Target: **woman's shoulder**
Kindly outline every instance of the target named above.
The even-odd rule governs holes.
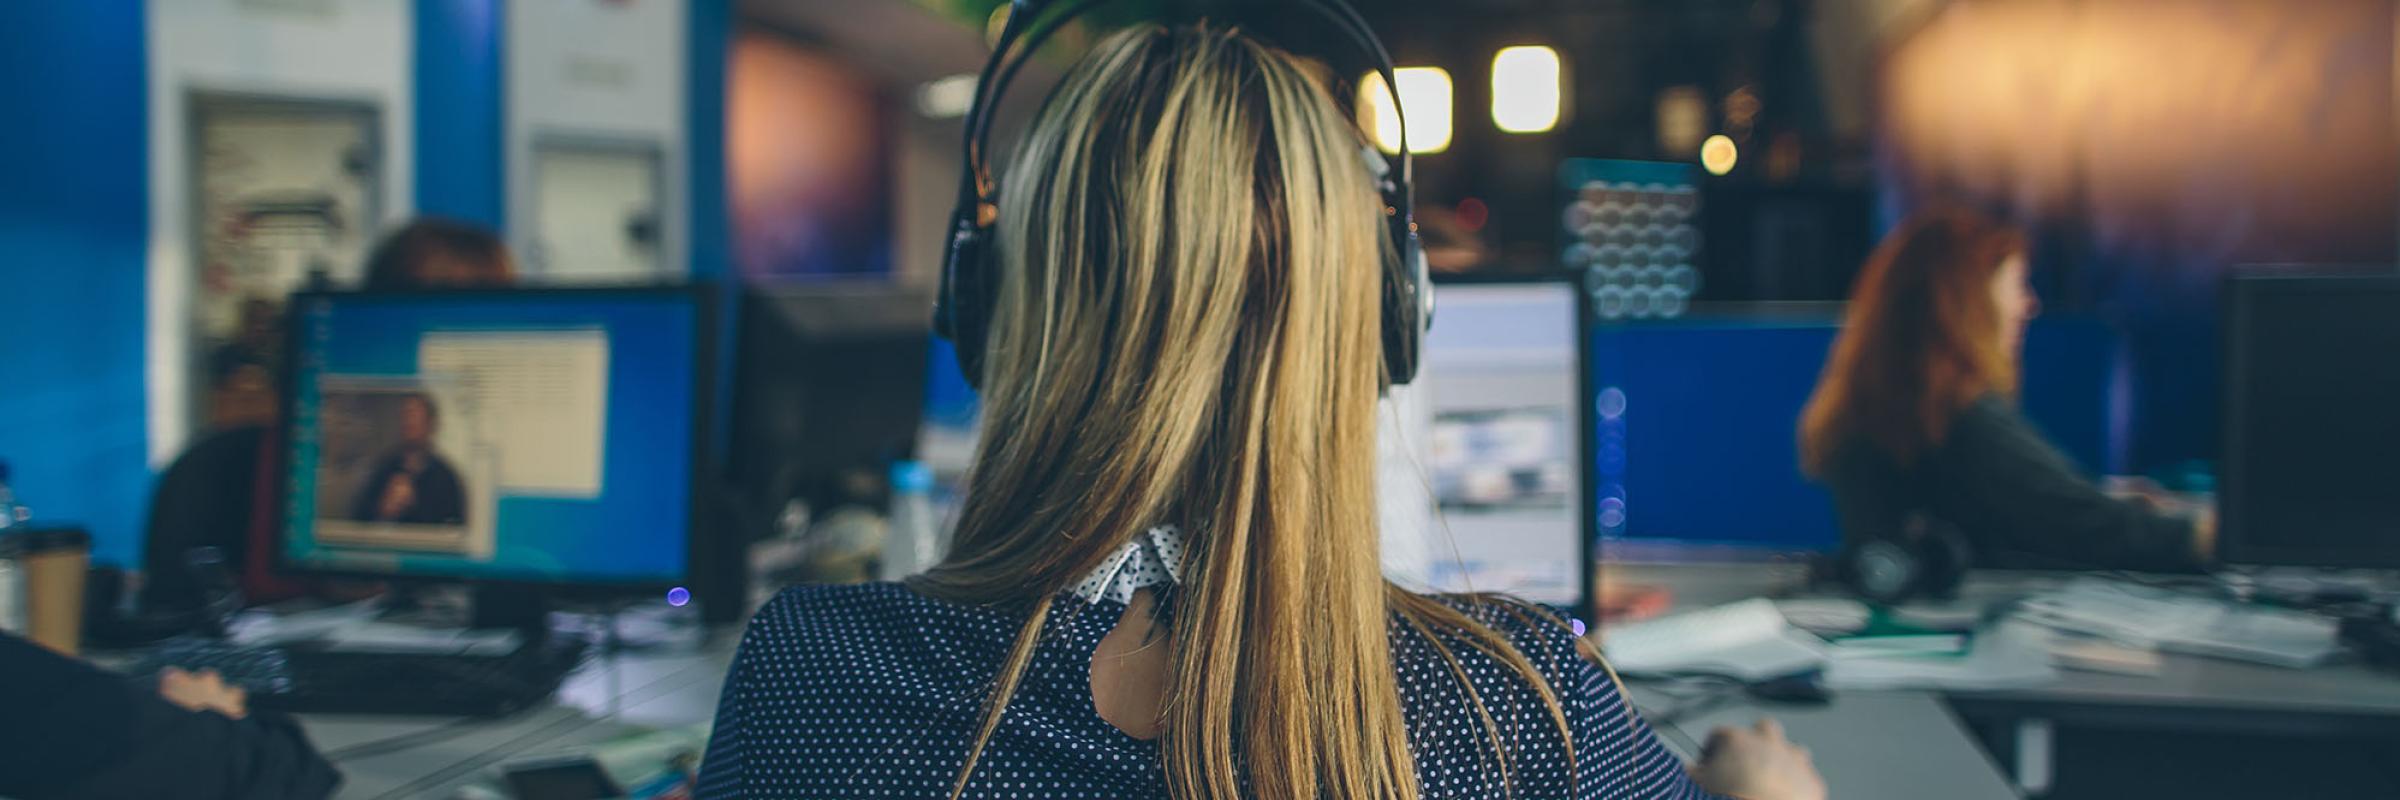
[[[1573,619],[1561,610],[1502,595],[1433,595],[1428,599],[1486,627],[1525,660],[1519,666],[1466,632],[1427,631],[1404,620],[1395,622],[1394,650],[1411,738],[1430,797],[1496,796],[1509,786],[1520,796],[1600,797],[1636,787],[1650,774],[1681,774],[1674,770],[1620,770],[1626,763],[1655,761],[1645,735],[1628,735],[1629,714],[1597,660],[1586,656]],[[1501,731],[1510,770],[1500,774],[1488,769],[1492,735]],[[1530,667],[1539,683],[1528,680],[1521,668]]]
[[[894,581],[856,584],[817,584],[794,586],[781,590],[752,616],[743,639],[744,647],[799,651],[827,648],[850,651],[889,649],[942,649],[973,650],[978,643],[1003,647],[1016,628],[1003,613],[927,598]]]
[[[1583,653],[1577,622],[1563,610],[1505,595],[1489,594],[1443,594],[1426,596],[1430,600],[1487,629],[1509,645],[1544,682],[1551,695],[1563,701],[1585,683],[1586,674],[1598,665]],[[1394,655],[1403,677],[1403,691],[1453,687],[1464,677],[1478,694],[1538,699],[1540,693],[1498,652],[1465,631],[1426,626],[1399,616],[1394,621]]]

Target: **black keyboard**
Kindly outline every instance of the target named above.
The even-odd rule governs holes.
[[[568,640],[523,647],[507,654],[396,652],[290,646],[247,647],[212,641],[181,640],[164,643],[134,673],[148,677],[169,666],[194,671],[212,668],[248,693],[250,707],[297,713],[342,713],[498,716],[522,709],[550,698],[582,659],[582,643]]]

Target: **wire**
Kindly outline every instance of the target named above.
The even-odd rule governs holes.
[[[328,762],[339,763],[350,760],[372,757],[410,749],[433,741],[448,738],[466,729],[493,721],[489,719],[476,717],[463,717],[428,729],[376,739],[325,752],[323,756]]]

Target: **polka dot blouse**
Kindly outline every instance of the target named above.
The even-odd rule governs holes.
[[[946,798],[978,728],[980,707],[1024,617],[928,599],[892,583],[791,588],[780,594],[752,619],[726,682],[700,781],[702,798]],[[1427,641],[1397,621],[1390,627],[1409,734],[1424,798],[1569,798],[1591,800],[1706,798],[1680,764],[1628,710],[1603,670],[1575,654],[1572,634],[1457,602],[1510,637],[1559,691],[1574,739],[1574,768],[1540,699],[1501,665],[1463,646],[1451,647],[1504,737],[1511,742],[1512,786],[1503,786],[1482,725],[1460,684]],[[1178,561],[1173,538],[1144,536],[1100,575],[1059,600],[1020,688],[983,755],[965,795],[979,800],[1167,798],[1156,743],[1127,736],[1097,715],[1090,692],[1090,656],[1121,615],[1133,588],[1157,583]]]

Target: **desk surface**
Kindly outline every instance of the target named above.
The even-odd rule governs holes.
[[[2065,719],[2079,716],[2122,725],[2178,727],[2213,726],[2246,730],[2400,731],[2400,679],[2350,662],[2304,670],[2166,653],[2158,676],[2135,676],[2064,670],[2057,682],[2042,686],[1987,692],[1951,692],[1946,696],[1963,711],[2020,714]],[[1755,596],[1793,593],[1804,584],[1805,570],[1795,565],[1612,565],[1603,572],[1602,580],[1663,586],[1674,592],[1677,606],[1706,606]],[[1973,576],[1962,592],[1962,602],[1984,604],[2058,585],[2073,576],[2060,573],[1997,572]]]
[[[1999,768],[1968,734],[1958,719],[1930,692],[1842,692],[1833,704],[1814,708],[1764,708],[1744,703],[1729,704],[1663,727],[1669,745],[1688,757],[1692,744],[1704,741],[1714,727],[1750,725],[1763,715],[1776,718],[1794,741],[1809,748],[1833,796],[1853,800],[1864,798],[1946,798],[1952,800],[2008,800],[2020,797]],[[1630,689],[1637,702],[1649,705],[1656,695],[1638,684]]]
[[[633,654],[594,661],[572,676],[552,703],[495,720],[341,715],[302,715],[302,724],[319,749],[332,754],[347,748],[411,736],[414,746],[339,761],[345,780],[338,798],[450,797],[461,788],[488,780],[490,767],[516,759],[554,754],[645,730],[682,727],[710,721],[736,637],[722,634],[696,652],[669,654]]]
[[[595,662],[573,676],[555,702],[502,719],[474,721],[416,717],[303,716],[303,724],[318,746],[329,752],[408,736],[414,746],[340,761],[346,780],[338,798],[451,797],[465,787],[489,781],[494,766],[516,760],[558,754],[644,730],[689,726],[710,720],[736,637],[723,632],[696,653],[624,655],[611,672],[606,662]],[[1941,797],[1965,800],[2001,800],[2018,797],[1960,723],[1933,695],[1914,692],[1849,692],[1828,708],[1765,708],[1737,701],[1663,727],[1670,747],[1685,754],[1715,726],[1748,724],[1768,714],[1783,721],[1794,740],[1810,748],[1837,796],[1858,800]],[[1635,687],[1635,698],[1642,701],[1646,690]]]

